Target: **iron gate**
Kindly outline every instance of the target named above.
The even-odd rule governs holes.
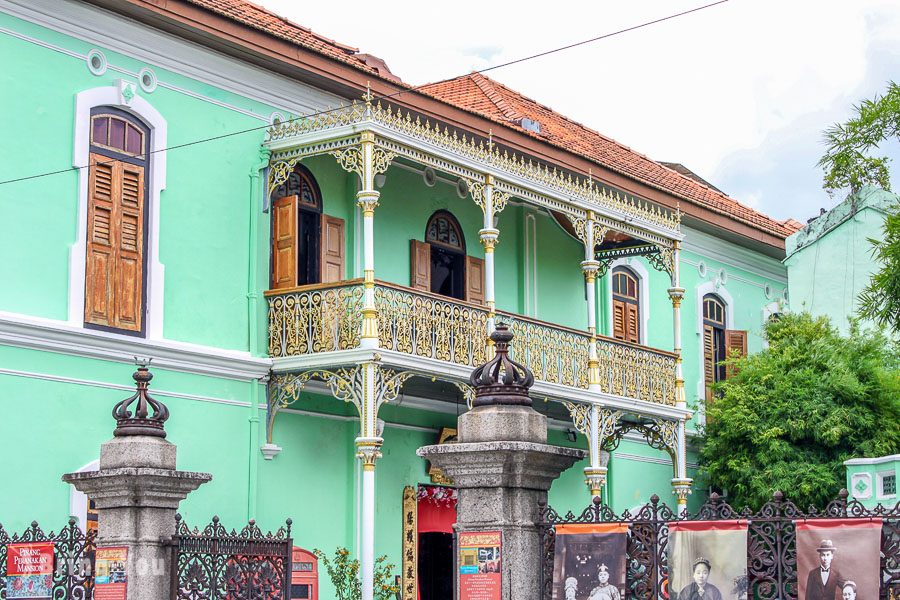
[[[20,534],[9,535],[0,524],[0,599],[6,600],[7,594],[7,557],[9,544],[33,542],[53,542],[54,568],[52,596],[55,600],[91,600],[93,596],[93,573],[96,530],[90,530],[86,533],[78,529],[75,518],[70,518],[67,525],[58,532],[45,533],[37,522],[32,522],[30,527]]]
[[[748,521],[748,598],[754,600],[798,600],[795,522],[824,518],[866,519],[876,517],[883,519],[881,538],[881,584],[879,596],[881,600],[900,598],[900,501],[893,507],[868,509],[856,500],[847,501],[848,492],[844,491],[821,512],[812,506],[804,512],[778,492],[757,513],[747,509],[737,511],[713,493],[696,514],[678,514],[653,495],[651,501],[633,514],[627,510],[618,515],[598,499],[576,516],[571,512],[561,516],[548,505],[541,507],[541,525],[543,552],[542,578],[543,600],[551,600],[556,525],[582,523],[626,523],[629,527],[627,540],[626,583],[628,597],[643,600],[668,599],[668,579],[667,548],[669,536],[668,524],[673,521],[744,520]]]
[[[274,533],[263,533],[253,520],[240,531],[227,531],[216,516],[202,531],[189,528],[180,515],[176,515],[176,534],[173,539],[173,556],[172,599],[177,600],[286,600],[290,599],[292,543],[290,519]]]

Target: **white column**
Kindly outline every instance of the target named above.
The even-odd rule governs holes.
[[[363,212],[364,282],[364,302],[362,312],[363,316],[360,343],[361,348],[377,348],[379,344],[377,316],[374,285],[375,277],[374,248],[374,210],[378,206],[379,192],[374,189],[374,178],[375,174],[373,160],[375,135],[368,131],[362,134],[361,139],[362,165],[362,188],[357,194],[357,202]]]
[[[673,307],[673,351],[676,355],[675,380],[675,395],[676,407],[682,409],[686,408],[682,358],[681,316],[680,309],[685,290],[680,286],[680,243],[676,240],[674,243],[671,279],[672,286],[668,291]],[[672,482],[673,491],[677,498],[678,508],[682,510],[686,509],[688,495],[691,493],[692,479],[687,477],[686,464],[686,447],[685,420],[681,419],[678,424],[675,473]]]
[[[485,252],[485,303],[488,308],[487,337],[494,331],[496,312],[495,314],[494,248],[498,242],[499,230],[495,228],[493,223],[495,211],[493,198],[494,190],[494,180],[492,176],[486,175],[482,191],[483,209],[483,227],[478,233]]]
[[[588,362],[588,390],[592,392],[600,392],[599,377],[599,365],[597,353],[596,302],[596,277],[599,267],[599,263],[594,256],[596,242],[595,237],[595,222],[593,213],[588,211],[584,231],[584,259],[581,263],[586,296],[588,332],[590,336]],[[597,405],[591,405],[589,415],[589,466],[584,468],[585,480],[592,497],[600,496],[606,480],[607,469],[601,464],[600,451],[599,409]]]
[[[375,462],[381,455],[380,450],[383,440],[377,433],[377,397],[376,382],[378,366],[373,362],[363,363],[359,368],[363,370],[362,377],[362,386],[363,396],[360,400],[360,436],[356,440],[357,453],[362,465],[362,492],[361,496],[362,510],[361,526],[360,571],[362,600],[374,600],[374,585],[375,501]]]

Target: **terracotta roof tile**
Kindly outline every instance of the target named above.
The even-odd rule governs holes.
[[[547,107],[481,74],[474,73],[450,80],[424,86],[422,92],[505,125],[516,127],[530,135],[594,161],[600,165],[667,192],[694,204],[731,217],[766,232],[785,238],[801,227],[793,220],[778,221],[742,204],[718,190],[663,165],[581,124],[569,119]],[[541,124],[539,133],[521,127],[521,118],[531,119]]]
[[[383,61],[365,54],[360,54],[357,48],[345,45],[315,33],[308,28],[295,23],[247,0],[186,0],[193,4],[253,28],[348,64],[375,75],[399,82],[399,78],[392,74]]]

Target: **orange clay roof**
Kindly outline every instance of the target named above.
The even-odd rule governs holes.
[[[358,68],[364,71],[398,82],[398,78],[391,73],[382,60],[367,54],[360,54],[357,48],[345,45],[320,35],[307,28],[293,22],[247,0],[187,0],[188,2],[274,36]]]
[[[663,165],[619,143],[564,116],[481,74],[474,73],[453,79],[426,85],[419,91],[507,126],[514,127],[536,138],[589,159],[602,166],[662,190],[684,200],[738,220],[784,239],[801,228],[801,224],[791,219],[778,221],[742,204],[719,191]],[[539,133],[523,128],[520,123],[523,117],[540,123]]]

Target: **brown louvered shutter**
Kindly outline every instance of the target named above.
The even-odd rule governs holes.
[[[430,244],[413,239],[410,243],[410,254],[411,262],[410,285],[412,288],[429,292],[431,291],[431,283],[430,279],[431,271],[431,249]]]
[[[88,226],[87,231],[85,298],[85,311],[84,318],[86,323],[112,327],[115,319],[114,308],[115,239],[116,162],[98,154],[90,154]]]
[[[613,338],[620,340],[626,340],[626,303],[619,300],[613,300],[612,304],[613,326]]]
[[[141,331],[143,322],[144,184],[144,167],[130,164],[92,153],[89,181],[89,198],[85,293],[85,323],[133,331]]]
[[[625,303],[626,317],[625,323],[626,325],[626,329],[625,340],[637,344],[639,343],[639,309],[638,305],[630,303]]]
[[[703,330],[703,362],[705,386],[705,392],[707,403],[712,399],[712,384],[715,383],[715,364],[714,329],[708,325],[704,325]]]
[[[322,230],[323,238],[321,242],[321,283],[327,283],[338,282],[344,280],[344,264],[345,248],[344,237],[345,227],[343,219],[322,214]]]
[[[465,273],[466,283],[466,300],[471,303],[480,304],[484,304],[485,300],[485,283],[484,260],[466,255],[466,269]]]
[[[747,356],[747,331],[743,330],[725,330],[725,346],[727,358],[743,357]],[[726,378],[732,377],[737,371],[733,365],[728,365],[726,369]]]
[[[272,289],[292,288],[297,286],[297,253],[298,195],[281,197],[273,202],[273,222],[272,279]]]
[[[143,249],[144,167],[122,162],[116,163],[120,174],[120,191],[117,220],[118,226],[117,236],[118,254],[116,262],[115,286],[116,328],[138,331],[142,329],[143,270]]]

